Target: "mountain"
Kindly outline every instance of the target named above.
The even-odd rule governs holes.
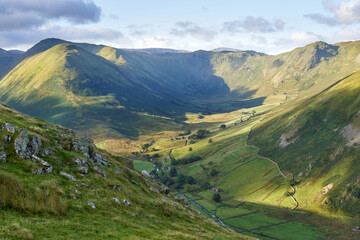
[[[136,141],[145,136],[149,136],[164,131],[179,131],[183,128],[187,112],[208,114],[229,112],[242,108],[247,108],[293,100],[315,94],[329,86],[339,79],[360,68],[359,58],[360,42],[350,42],[331,45],[323,42],[317,42],[290,52],[274,56],[252,51],[228,52],[200,51],[191,52],[165,51],[135,51],[85,43],[73,43],[59,39],[44,39],[22,55],[21,62],[4,76],[0,83],[0,100],[21,111],[67,127],[71,127],[80,132],[94,137],[97,143],[109,138],[114,140],[125,137]]]
[[[21,51],[15,50],[11,50],[7,51],[3,49],[0,48],[0,77],[1,77],[5,74],[8,69],[12,67],[12,64],[24,53]]]
[[[160,239],[249,239],[212,222],[189,207],[187,202],[183,199],[170,193],[149,177],[147,172],[142,174],[134,170],[130,161],[124,158],[114,156],[95,147],[91,139],[77,137],[72,130],[53,125],[42,120],[24,115],[0,104],[1,129],[0,158],[0,194],[1,222],[0,239],[7,239],[139,239],[143,238]]]
[[[296,197],[304,209],[344,213],[354,216],[360,216],[359,204],[360,200],[360,189],[359,180],[360,176],[359,151],[360,122],[358,117],[360,100],[360,72],[358,71],[342,79],[335,83],[330,87],[312,97],[291,104],[285,105],[269,116],[251,132],[250,143],[260,147],[260,154],[276,161],[282,169],[292,175],[296,184]]]

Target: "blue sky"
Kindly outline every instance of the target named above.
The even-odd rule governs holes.
[[[280,53],[320,40],[331,43],[360,39],[360,0],[311,0],[295,1],[275,0],[271,1],[259,0],[246,1],[238,0],[161,0],[93,0],[16,0],[12,1],[0,0],[0,47],[7,49],[20,49],[25,50],[42,39],[50,37],[56,37],[72,41],[76,41],[110,45],[121,48],[142,48],[159,47],[192,50],[203,49],[208,50],[220,47],[226,47],[247,50],[254,50],[272,54]]]

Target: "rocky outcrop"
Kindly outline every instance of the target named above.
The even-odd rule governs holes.
[[[38,163],[42,165],[42,172],[49,173],[51,173],[53,169],[53,167],[47,162],[34,155],[31,156],[32,161]]]
[[[112,198],[113,202],[114,201],[119,205],[121,205],[121,201],[117,198]]]
[[[106,178],[106,172],[102,169],[97,166],[94,166],[93,169],[94,171],[98,173],[98,174],[104,178]]]
[[[21,129],[20,129],[19,133],[15,140],[14,145],[16,154],[20,156],[21,158],[26,159],[24,158],[30,159],[32,155],[36,155],[40,152],[42,144],[40,137],[36,136],[32,137],[31,141],[30,143],[29,135],[27,129],[23,128]]]
[[[61,175],[66,177],[70,179],[75,182],[76,181],[78,180],[73,176],[63,171],[61,171],[60,174]]]
[[[108,163],[107,158],[95,152],[95,146],[92,139],[87,137],[82,137],[84,138],[76,139],[72,139],[71,146],[71,148],[75,151],[81,152],[85,157],[89,159],[89,163],[90,162],[99,166],[108,166]]]
[[[15,133],[15,128],[12,124],[8,123],[6,123],[1,126],[2,129],[6,129],[7,131],[11,133]]]
[[[76,166],[78,170],[81,174],[87,174],[88,172],[88,168],[87,159],[85,158],[81,159],[76,159],[74,162],[74,163]]]
[[[3,145],[0,149],[1,149],[0,154],[0,162],[6,163],[7,161],[7,155],[4,150],[4,149]]]

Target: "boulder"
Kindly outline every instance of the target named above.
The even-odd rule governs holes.
[[[42,143],[40,137],[38,136],[34,136],[31,141],[30,145],[31,149],[31,153],[34,155],[36,155],[40,152]]]
[[[95,153],[91,159],[89,160],[93,163],[99,166],[108,166],[108,162],[106,158],[107,157],[104,157],[97,153]]]
[[[144,170],[140,173],[143,173],[141,174],[149,178],[151,177],[149,172],[145,170]]]
[[[14,144],[15,149],[15,153],[20,156],[20,157],[24,159],[24,158],[28,158],[31,156],[31,152],[29,148],[28,147],[29,139],[27,136],[23,136],[19,135],[20,136],[16,137]]]
[[[87,206],[88,204],[91,208],[95,209],[96,208],[95,204],[91,202],[87,202]]]
[[[97,166],[94,166],[93,169],[95,171],[101,176],[104,178],[106,178],[106,172],[102,169]]]
[[[77,181],[77,179],[73,176],[63,171],[60,171],[60,175],[64,176],[72,180],[73,181]]]
[[[130,206],[131,205],[130,201],[128,201],[124,199],[123,202],[126,206]]]
[[[0,162],[6,163],[7,162],[6,157],[7,159],[7,154],[3,151],[1,151],[0,154]]]
[[[117,205],[121,205],[121,201],[120,200],[116,198],[112,198],[112,200],[116,202],[117,203],[119,204]]]
[[[4,135],[4,139],[5,143],[12,141],[11,140],[11,136],[7,135]]]
[[[15,133],[15,128],[12,124],[8,123],[6,123],[1,126],[2,129],[6,129],[7,131],[11,133]]]
[[[39,175],[42,175],[43,173],[43,168],[37,168],[39,169],[34,169],[33,168],[32,173]]]

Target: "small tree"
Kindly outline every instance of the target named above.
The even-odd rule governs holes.
[[[210,173],[210,176],[215,176],[219,173],[218,172],[216,169],[212,169]]]
[[[217,202],[221,202],[221,195],[218,193],[214,193],[212,199],[213,201]]]
[[[226,125],[225,124],[221,124],[223,125],[220,125],[220,129],[226,129]]]
[[[212,139],[210,138],[208,142],[209,143],[213,143]]]
[[[170,175],[170,177],[176,177],[177,175],[177,171],[175,167],[172,167],[169,173]]]
[[[192,151],[193,150],[192,147],[189,147],[189,151]]]

